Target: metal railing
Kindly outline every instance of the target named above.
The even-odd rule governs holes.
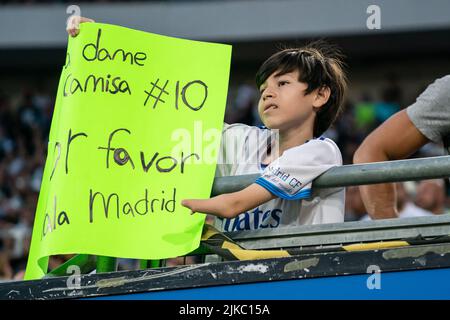
[[[397,239],[421,235],[426,237],[450,234],[450,215],[437,216],[403,219],[391,219],[376,221],[363,221],[294,227],[275,230],[268,229],[236,232],[226,234],[249,249],[283,248],[301,246],[339,245],[356,242]],[[450,177],[450,156],[434,157],[383,162],[335,167],[324,173],[313,182],[313,188],[329,188],[381,183],[386,182],[415,181],[436,178]],[[96,265],[97,272],[107,272],[116,270],[117,262],[116,258],[100,256],[95,260],[93,256],[78,255],[68,261],[48,274],[48,276],[63,275],[68,265],[84,263],[83,267]],[[253,183],[260,176],[257,174],[215,178],[211,195],[214,196],[220,194],[234,192],[242,189]],[[159,261],[141,261],[141,267],[159,266]],[[199,250],[195,252],[206,253]]]
[[[414,159],[391,161],[354,165],[346,165],[332,168],[316,179],[313,183],[313,188],[328,188],[381,183],[387,182],[415,181],[435,178],[450,177],[450,156],[440,156],[438,157],[422,158]],[[220,177],[215,179],[212,191],[213,196],[224,193],[234,192],[243,189],[255,181],[260,176],[257,174],[228,177]]]

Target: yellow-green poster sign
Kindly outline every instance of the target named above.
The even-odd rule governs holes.
[[[61,254],[87,254],[140,259],[161,259],[183,255],[197,248],[205,215],[190,215],[189,210],[180,205],[181,200],[187,198],[206,198],[210,195],[220,141],[217,137],[222,127],[226,100],[232,46],[173,38],[106,24],[84,23],[77,37],[69,39],[66,61],[60,80],[50,134],[46,161],[36,214],[26,275],[26,279],[35,279],[43,276],[47,270],[49,256]]]

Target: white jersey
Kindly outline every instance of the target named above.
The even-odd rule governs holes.
[[[231,176],[251,174],[258,174],[262,176],[254,181],[278,197],[242,214],[233,219],[222,219],[222,231],[253,230],[257,229],[328,223],[344,222],[344,209],[345,193],[344,188],[320,189],[312,190],[312,181],[331,167],[342,165],[342,157],[339,149],[332,140],[325,138],[312,139],[301,145],[288,149],[279,157],[266,166],[262,164],[269,148],[274,148],[276,135],[273,131],[263,127],[254,127],[241,124],[225,124],[222,135],[222,143],[217,167],[216,176]]]

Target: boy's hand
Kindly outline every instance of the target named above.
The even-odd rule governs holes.
[[[69,35],[73,37],[77,36],[79,32],[79,27],[80,23],[91,22],[96,22],[92,19],[79,16],[72,16],[68,19],[67,23],[67,27],[66,29]]]
[[[276,196],[272,194],[260,185],[254,183],[243,190],[237,192],[219,195],[209,199],[183,199],[180,204],[188,208],[193,212],[191,214],[197,212],[214,215],[219,217],[228,218],[234,218],[239,214],[255,207],[272,199],[276,198]]]
[[[185,208],[186,207],[191,210],[191,215],[197,212],[197,205],[198,201],[202,201],[203,200],[193,199],[185,199],[181,201],[181,206],[182,204]]]
[[[185,199],[181,201],[181,205],[190,209],[192,214],[197,212],[206,214],[210,214],[218,216],[223,216],[227,215],[227,207],[225,203],[222,198],[224,198],[219,196],[209,199]]]

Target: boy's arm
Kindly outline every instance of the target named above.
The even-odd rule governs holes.
[[[263,187],[255,183],[242,190],[237,192],[219,195],[209,199],[188,199],[182,200],[181,204],[187,208],[191,209],[192,213],[198,212],[207,214],[211,214],[219,217],[228,218],[233,218],[248,210],[256,207],[277,197],[275,196]]]
[[[362,163],[375,162],[402,159],[413,153],[429,141],[414,125],[409,118],[405,110],[402,110],[391,117],[367,137],[355,153],[353,160],[355,164]],[[374,219],[394,218],[398,216],[396,205],[395,186],[393,183],[380,184],[360,186],[361,196],[369,215]]]

